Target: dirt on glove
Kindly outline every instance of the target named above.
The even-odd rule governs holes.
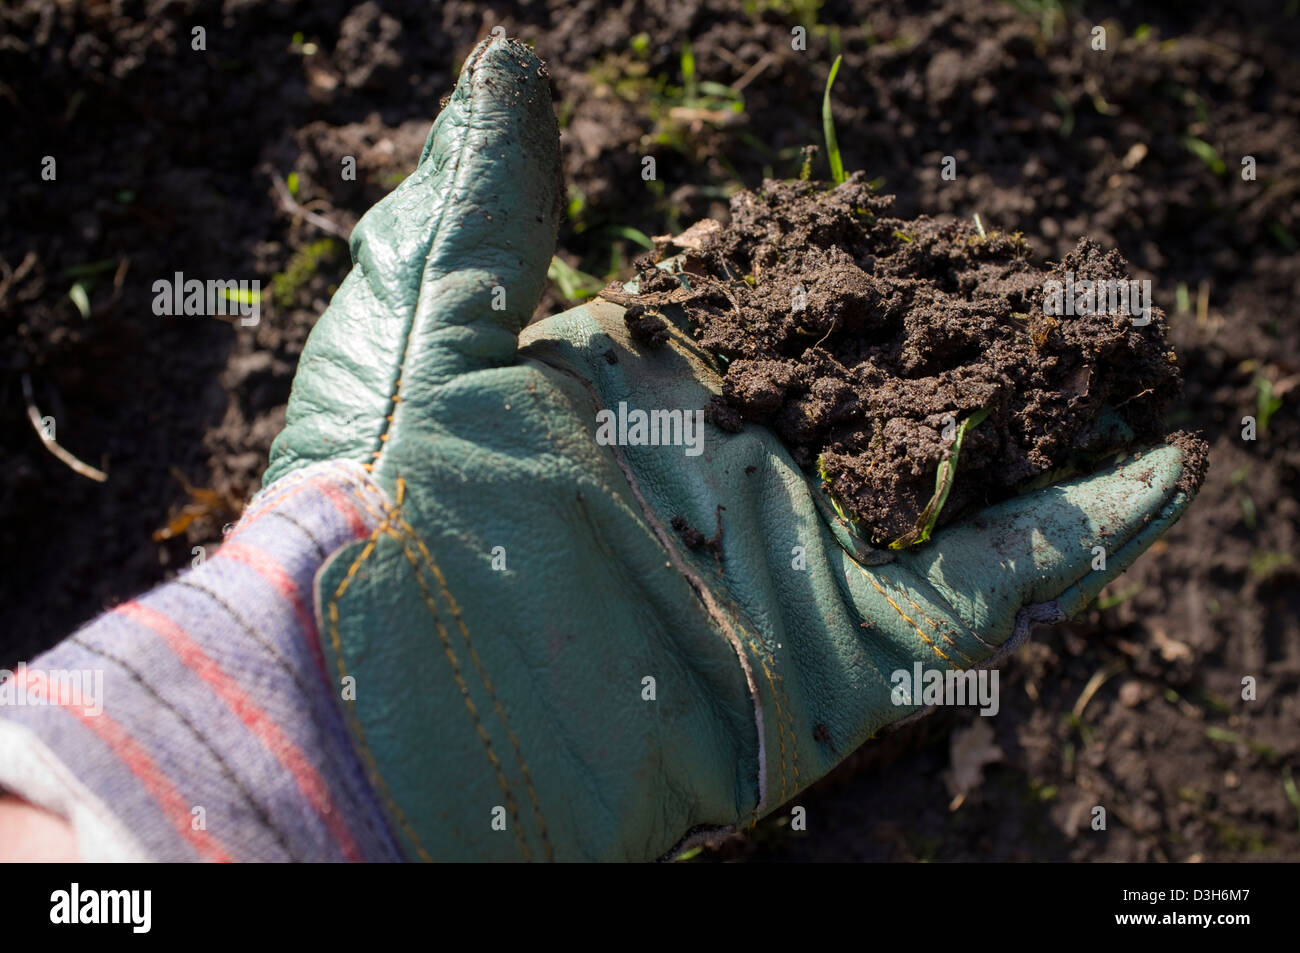
[[[1089,468],[1102,453],[1163,438],[1162,413],[1182,386],[1165,319],[1119,253],[1084,239],[1053,268],[1032,265],[1022,236],[986,231],[979,223],[890,218],[892,197],[875,194],[860,172],[836,188],[808,181],[766,181],[759,192],[742,191],[731,199],[731,225],[704,222],[675,238],[661,240],[660,257],[684,248],[681,274],[669,274],[645,259],[638,273],[641,289],[626,317],[633,334],[653,346],[667,339],[659,308],[681,305],[700,344],[722,360],[724,406],[714,408],[713,421],[731,428],[751,420],[778,432],[798,465],[818,471],[840,511],[877,545],[920,543],[930,527],[1034,485]],[[1125,306],[1119,287],[1088,283],[1120,281],[1131,296]]]

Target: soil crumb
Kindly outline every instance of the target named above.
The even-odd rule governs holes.
[[[659,347],[668,341],[669,334],[667,324],[657,313],[649,312],[642,306],[634,305],[627,308],[624,317],[633,338],[646,344],[651,347]]]
[[[640,291],[626,317],[634,335],[661,342],[667,331],[647,328],[647,311],[680,304],[699,342],[725,365],[722,400],[731,429],[746,420],[771,426],[800,466],[818,469],[834,502],[874,544],[923,540],[922,528],[949,522],[970,506],[984,506],[1036,483],[1086,469],[1105,451],[1162,440],[1161,416],[1182,385],[1164,314],[1151,303],[1149,283],[1134,281],[1121,254],[1085,239],[1052,268],[1032,264],[1022,235],[986,231],[979,223],[890,218],[893,197],[877,195],[859,172],[834,189],[811,181],[766,181],[761,190],[738,192],[731,200],[731,225],[694,231],[677,273],[644,264],[638,274]],[[948,494],[937,508],[941,485]]]
[[[722,547],[722,514],[726,507],[719,505],[716,510],[716,531],[712,537],[706,537],[703,532],[696,528],[681,514],[674,515],[670,522],[673,530],[679,534],[687,547],[694,550],[702,549],[711,553],[720,566],[723,554]]]

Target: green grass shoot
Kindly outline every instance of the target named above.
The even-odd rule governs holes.
[[[654,250],[655,246],[653,241],[643,232],[638,229],[628,226],[616,226],[608,226],[607,231],[614,236],[628,240],[649,250]]]
[[[1283,786],[1285,795],[1288,801],[1295,809],[1297,813],[1298,821],[1300,821],[1300,789],[1297,788],[1290,765],[1285,765],[1283,769]]]
[[[569,302],[577,302],[593,297],[598,294],[603,286],[597,278],[572,267],[557,256],[553,256],[546,276],[555,283],[561,295]]]
[[[1266,432],[1272,417],[1282,406],[1282,400],[1274,395],[1273,381],[1262,374],[1258,374],[1255,379],[1258,429],[1260,433]]]
[[[831,99],[831,90],[841,64],[842,56],[837,56],[831,68],[825,89],[822,109],[823,131],[833,181],[838,185],[846,180],[846,176],[836,136]]]
[[[84,282],[78,281],[72,285],[68,292],[68,296],[73,302],[83,319],[89,319],[91,315],[89,300],[86,286]]]
[[[934,494],[918,518],[917,527],[889,545],[891,549],[899,550],[925,542],[931,535],[955,481],[959,455],[966,434],[989,416],[990,409],[982,408],[969,416],[959,428],[949,455],[939,463]]]
[[[816,468],[819,476],[826,486],[828,491],[826,495],[834,511],[855,533],[860,533],[857,523],[829,489],[832,484],[832,480],[825,467],[823,456],[819,454],[816,460]]]
[[[260,305],[261,301],[261,295],[260,290],[252,289],[230,288],[222,288],[224,300],[230,301],[245,305]]]
[[[1210,169],[1214,175],[1222,177],[1226,171],[1226,164],[1214,147],[1204,140],[1191,136],[1184,136],[1183,141],[1184,146]]]
[[[684,97],[687,102],[692,102],[697,98],[696,82],[695,61],[691,45],[688,41],[683,47],[680,58],[680,65],[684,88]]]

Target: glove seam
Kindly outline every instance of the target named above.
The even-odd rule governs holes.
[[[961,670],[943,652],[902,609],[879,583],[872,574],[854,561],[853,564],[858,570],[904,621],[910,625],[921,640],[941,659],[951,668],[955,670]]]
[[[467,652],[505,730],[524,779],[548,859],[554,861],[554,855],[531,776],[517,737],[488,677],[457,603],[447,587],[445,579],[420,535],[400,514],[400,506],[394,510],[394,518],[410,541],[415,544],[441,591],[464,639]],[[512,808],[511,812],[525,857],[529,859],[531,854],[523,834],[523,826],[519,821],[517,804],[490,742],[490,738],[477,711],[470,707],[471,712],[498,776],[498,780]],[[423,596],[444,645],[444,651],[456,670],[454,655],[419,566],[409,548],[403,544],[403,550],[412,565]],[[462,676],[457,672],[458,683],[469,707],[469,695]],[[390,527],[386,532],[401,542],[401,535]]]
[[[911,596],[904,584],[891,581],[882,571],[878,571],[879,578],[887,585],[903,595],[904,599],[914,608],[920,617],[932,627],[935,631],[967,664],[967,668],[977,664],[977,660],[973,659],[963,651],[953,639],[944,631],[938,622],[928,616],[925,611]],[[905,615],[903,617],[920,631],[920,625]],[[976,635],[976,639],[989,648],[994,647],[985,642]]]
[[[518,805],[487,731],[470,697],[468,688],[418,561],[407,541],[413,542],[427,563],[459,627],[478,675],[506,731],[524,779],[547,859],[554,860],[554,854],[531,775],[517,738],[486,674],[455,600],[448,589],[423,539],[401,515],[404,483],[399,477],[397,505],[385,505],[386,516],[375,528],[363,549],[354,561],[326,605],[323,628],[327,629],[340,679],[348,675],[339,628],[338,605],[362,566],[376,552],[380,537],[386,535],[395,540],[410,563],[423,598],[433,620],[460,691],[507,801],[524,859],[531,859],[531,852],[524,835],[524,825],[519,821]],[[433,861],[410,820],[401,809],[383,778],[352,700],[346,699],[345,709],[348,721],[361,752],[372,784],[379,793],[383,802],[422,860]]]
[[[636,478],[618,446],[610,443],[606,448],[611,453],[653,534],[665,551],[672,565],[692,588],[707,614],[731,647],[741,667],[751,699],[756,730],[758,771],[756,807],[752,810],[755,816],[761,816],[767,808],[767,747],[762,699],[748,653],[712,591],[683,558],[674,545],[667,531],[642,493]],[[534,359],[554,370],[573,378],[585,388],[594,406],[603,410],[603,404],[592,382],[571,369],[552,363],[540,355],[534,355]]]
[[[396,377],[389,400],[389,411],[386,416],[384,425],[378,436],[379,447],[371,452],[372,460],[361,465],[367,472],[372,473],[381,460],[382,455],[387,446],[398,405],[401,401],[401,391],[410,346],[415,334],[420,315],[421,300],[418,293],[412,309],[411,319],[403,335],[402,353],[396,371]],[[464,117],[457,123],[464,131],[454,155],[455,161],[450,170],[451,184],[448,191],[454,192],[463,163],[462,159],[469,144],[469,131],[472,120],[474,101],[473,95],[466,95]],[[434,225],[421,269],[417,286],[423,289],[434,248],[438,244],[442,225],[450,202],[443,202],[438,211],[438,220]],[[474,69],[489,47],[483,43],[474,58],[464,66],[462,83],[467,90],[472,85]]]
[[[793,783],[794,793],[799,792],[798,751],[797,736],[794,724],[792,707],[784,689],[783,680],[779,674],[774,677],[767,664],[771,661],[772,669],[776,668],[775,659],[771,652],[764,648],[737,623],[737,627],[745,637],[754,651],[773,695],[773,701],[776,711],[776,723],[778,731],[778,742],[780,754],[781,786],[780,804],[785,802],[787,790],[787,777],[785,735],[789,731],[793,752]],[[780,701],[783,697],[785,701],[785,710],[784,714]],[[754,812],[756,820],[760,809],[757,805]]]
[[[352,700],[344,698],[343,709],[366,767],[366,772],[384,804],[414,847],[418,856],[426,862],[432,862],[433,858],[424,847],[405,814],[401,811],[377,766]],[[391,508],[384,506],[388,514],[372,531],[362,550],[354,560],[328,603],[324,628],[329,632],[339,676],[342,680],[348,676],[338,629],[338,603],[362,566],[372,555],[391,518]],[[321,566],[316,575],[315,584],[317,588],[325,572],[343,550],[339,550]],[[319,593],[314,601],[320,604]]]

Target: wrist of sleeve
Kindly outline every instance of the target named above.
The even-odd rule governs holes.
[[[327,555],[355,539],[367,537],[382,520],[385,500],[358,465],[331,461],[304,468],[273,484],[256,497],[222,546],[201,565],[145,595],[115,607],[0,683],[0,787],[69,819],[88,858],[165,861],[387,861],[402,857],[347,734],[336,699],[341,687],[325,672],[314,609],[313,582]]]

